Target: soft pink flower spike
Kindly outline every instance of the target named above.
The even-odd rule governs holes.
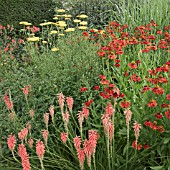
[[[23,144],[24,139],[25,141],[28,134],[28,129],[27,128],[23,128],[18,134],[19,139],[22,141]]]
[[[4,98],[4,101],[7,107],[11,112],[13,108],[13,104],[7,94],[5,94],[3,100]]]
[[[36,142],[36,153],[38,156],[41,162],[43,160],[45,152],[45,146],[43,142],[39,140]]]
[[[13,152],[16,144],[16,139],[15,135],[9,135],[7,141],[8,148]]]
[[[64,110],[64,104],[65,98],[62,92],[58,94],[58,100],[60,108],[61,108],[61,111],[63,114]]]
[[[73,107],[74,101],[72,97],[67,97],[66,100],[67,105],[70,112],[72,113],[72,109]]]
[[[42,130],[43,140],[44,138],[45,144],[46,145],[47,145],[48,137],[49,134],[47,130]]]
[[[81,143],[81,138],[82,137],[78,136],[73,139],[74,145],[76,149],[76,150],[80,149]]]
[[[19,144],[18,150],[18,154],[21,158],[23,170],[30,170],[31,169],[29,159],[29,155],[27,153],[26,148],[23,144]]]
[[[80,170],[83,170],[84,169],[84,165],[85,157],[84,149],[80,148],[77,150],[77,155],[79,160],[80,166]]]
[[[60,132],[60,137],[63,142],[66,143],[67,141],[68,136],[67,133],[63,132],[61,134]]]
[[[126,125],[129,126],[129,123],[131,119],[132,113],[130,109],[131,108],[127,108],[124,112],[126,120]]]
[[[27,96],[29,92],[29,90],[31,86],[32,85],[28,85],[23,88],[22,89],[23,92],[25,96]]]
[[[135,137],[137,141],[138,140],[141,127],[141,124],[137,124],[139,123],[135,121],[134,125],[133,123],[133,128],[135,133]]]
[[[113,107],[111,103],[108,103],[105,110],[107,115],[112,116],[114,111]]]
[[[83,114],[84,112],[84,116],[87,120],[89,115],[89,110],[87,106],[84,106],[82,109]]]
[[[54,105],[51,105],[49,109],[49,112],[52,118],[52,122],[54,123]]]
[[[49,118],[49,113],[44,113],[44,121],[46,125],[47,130],[48,130],[48,126]]]

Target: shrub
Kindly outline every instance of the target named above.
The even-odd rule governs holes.
[[[23,0],[1,0],[0,3],[0,15],[1,21],[0,19],[0,24],[5,25],[10,24],[8,25],[13,25],[13,26],[18,28],[19,27],[18,23],[22,21],[27,21],[33,24],[33,25],[37,25],[45,20],[49,20],[48,21],[52,19],[55,12],[54,13],[54,9],[56,6],[60,7],[60,2],[56,3],[51,0],[31,0],[27,1]]]

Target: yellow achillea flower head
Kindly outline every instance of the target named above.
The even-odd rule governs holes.
[[[28,43],[29,42],[33,42],[38,41],[41,39],[38,37],[31,37],[27,38]]]
[[[70,18],[73,16],[65,14],[61,16],[64,16],[62,17]]]
[[[68,25],[64,23],[59,23],[60,28],[61,27],[64,27]]]
[[[67,32],[71,32],[75,31],[75,28],[68,28],[64,31]]]
[[[78,24],[82,25],[87,25],[87,21],[83,21]]]
[[[49,42],[45,41],[42,41],[42,44],[47,44]]]
[[[38,25],[43,26],[54,24],[51,22],[44,22],[46,23],[41,23]]]
[[[78,28],[82,30],[86,30],[88,28],[85,26],[79,26]]]
[[[54,52],[56,51],[60,51],[58,50],[60,49],[55,47],[50,50]]]
[[[55,20],[56,20],[59,18],[57,17],[52,18]]]
[[[32,25],[31,23],[24,21],[18,23],[21,25],[29,26]]]
[[[88,16],[84,14],[76,16],[79,18],[87,18]]]
[[[71,18],[65,18],[65,20],[71,20]]]
[[[58,29],[63,30],[64,30],[64,27],[63,26],[59,26]]]
[[[57,34],[60,36],[64,36],[66,34]]]
[[[73,19],[73,22],[78,23],[82,21],[80,20],[75,19],[74,21]]]
[[[53,30],[49,33],[52,34],[56,34],[59,33],[55,30]]]
[[[24,25],[28,23],[29,22],[23,21],[18,23],[21,25]]]
[[[59,9],[54,11],[61,13],[65,12],[65,10],[63,9]]]

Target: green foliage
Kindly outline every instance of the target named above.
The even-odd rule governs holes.
[[[50,35],[50,31],[54,29],[54,25],[46,27],[41,33],[39,42],[27,42],[26,38],[29,34],[25,33],[21,38],[25,37],[23,47],[25,60],[19,63],[16,57],[11,59],[11,51],[1,52],[0,61],[0,153],[0,169],[2,164],[5,169],[21,169],[21,163],[16,162],[13,158],[11,153],[6,143],[8,135],[12,133],[18,138],[18,133],[22,128],[26,127],[29,121],[32,127],[26,139],[33,138],[34,140],[33,148],[29,147],[27,142],[24,142],[30,157],[31,169],[40,170],[40,164],[35,151],[35,142],[39,139],[43,141],[41,129],[47,129],[49,133],[48,140],[48,145],[45,149],[45,156],[43,160],[44,166],[46,170],[60,169],[63,170],[80,170],[76,150],[74,146],[73,138],[80,135],[82,140],[81,148],[84,148],[83,143],[88,137],[88,130],[95,130],[99,133],[100,137],[97,142],[97,146],[95,156],[92,160],[91,168],[89,168],[85,159],[84,169],[99,170],[128,170],[135,169],[144,170],[159,169],[166,170],[170,167],[169,118],[169,106],[161,106],[169,103],[168,95],[170,90],[169,71],[169,63],[170,57],[168,51],[169,47],[168,38],[168,33],[169,26],[163,29],[162,27],[169,24],[166,18],[163,19],[164,15],[168,13],[165,4],[162,4],[166,10],[158,17],[158,12],[159,8],[152,0],[142,1],[128,0],[113,4],[111,0],[101,4],[97,1],[83,1],[85,8],[81,7],[82,4],[77,3],[80,7],[75,15],[86,12],[88,16],[93,18],[92,14],[88,13],[92,7],[91,3],[97,5],[95,16],[100,11],[100,5],[107,8],[107,10],[106,21],[109,19],[107,15],[112,16],[121,21],[120,25],[116,22],[112,22],[109,29],[102,34],[96,32],[90,31],[84,35],[90,34],[90,42],[87,36],[82,37],[82,32],[75,27],[76,32],[69,32],[63,37],[58,36],[58,34]],[[65,97],[72,96],[74,100],[73,112],[69,112],[70,116],[68,127],[63,120],[61,110],[58,103],[57,96],[61,91]],[[85,101],[90,99],[94,100],[89,107],[89,114],[88,119],[83,119],[82,132],[77,119],[78,111],[81,111]],[[135,139],[133,124],[136,120],[142,126],[138,140],[142,147],[137,151],[132,143]],[[14,106],[13,111],[15,111],[16,117],[12,122],[9,118],[9,112],[3,100],[4,94],[8,94]],[[129,108],[132,112],[132,117],[128,124],[125,119],[124,110],[128,111],[119,104],[124,100],[130,102]],[[49,120],[48,126],[44,123],[43,114],[49,112],[50,105],[54,105],[54,121]],[[15,34],[10,28],[3,30],[3,36],[4,42],[0,45],[4,48],[9,41],[7,39],[7,30],[11,34]],[[127,29],[122,29],[126,21],[132,29],[132,27],[140,26],[141,32],[134,31]],[[62,142],[60,136],[60,132],[68,132],[68,139],[66,143]],[[21,89],[27,85],[32,85],[26,98]],[[106,114],[106,104],[112,103],[114,112]],[[99,27],[104,23],[101,19],[94,20],[90,24]],[[14,151],[16,158],[21,161],[17,153],[18,145],[22,142],[18,139],[17,146]],[[147,105],[152,99],[156,100],[156,104],[153,108]],[[165,42],[165,50],[159,47],[162,38]],[[103,121],[104,117],[108,121],[107,126],[103,129]],[[34,109],[34,116],[32,119],[29,113],[30,109]],[[100,85],[100,90],[93,90],[94,85]],[[148,23],[153,18],[160,26],[156,26],[153,22]],[[106,78],[99,79],[98,74],[104,74]],[[82,93],[80,91],[81,86],[88,89]],[[51,47],[59,48],[59,51],[51,51]],[[114,6],[118,13],[108,9]],[[129,37],[122,37],[125,32],[129,33]],[[65,101],[64,113],[68,108]],[[156,33],[159,29],[164,33],[161,34]],[[97,41],[92,42],[92,38],[97,37]],[[151,90],[143,90],[147,85]],[[48,38],[45,38],[43,34],[44,30]],[[59,33],[65,33],[64,30],[59,30]],[[46,40],[46,44],[42,44],[42,40]],[[159,91],[155,92],[156,87],[159,87]],[[163,115],[158,119],[157,114]],[[70,1],[67,5],[71,4],[75,1]],[[104,52],[104,56],[97,56]],[[14,42],[10,47],[16,46]],[[146,40],[151,43],[146,45]],[[150,120],[150,125],[145,124]],[[135,78],[141,78],[137,82]],[[161,81],[156,83],[152,80]],[[149,11],[150,6],[154,8]],[[113,138],[109,140],[108,135]],[[131,36],[136,37],[131,40]],[[146,48],[150,50],[144,52]],[[107,81],[112,84],[107,85]],[[133,77],[134,73],[138,75]],[[164,78],[164,84],[161,78]],[[111,133],[107,132],[108,128]]]
[[[56,6],[60,7],[61,3],[55,3],[51,0],[1,0],[0,3],[0,24],[4,25],[4,26],[8,24],[18,28],[19,26],[18,27],[19,22],[24,21],[26,21],[31,23],[34,25],[40,25],[38,24],[45,21],[43,20],[48,20],[46,21],[52,20],[54,13],[55,15],[54,9]]]

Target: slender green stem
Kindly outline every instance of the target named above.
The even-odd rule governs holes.
[[[129,125],[128,123],[127,130],[127,145],[126,158],[126,170],[128,170],[128,165],[127,167],[128,163],[129,155],[128,157],[129,151]]]
[[[20,164],[22,163],[15,157],[14,151],[12,151],[12,153],[14,160]]]
[[[42,159],[40,159],[41,167],[42,170],[45,170]]]
[[[114,103],[113,109],[114,109],[112,117],[113,131],[112,137],[113,135],[112,143],[113,141],[112,146],[112,153],[111,151],[112,157],[111,155],[112,159],[112,169],[114,169],[115,161],[115,139],[114,130],[115,132],[114,128],[115,130],[114,123],[115,125],[114,120],[115,114],[115,110],[117,103],[115,100]]]
[[[109,170],[111,170],[110,157],[110,153],[109,144],[110,146],[109,139],[109,132],[108,130],[107,137],[107,146],[108,158],[108,162]]]
[[[93,154],[93,158],[94,170],[96,170],[96,165],[95,158],[95,154]]]

